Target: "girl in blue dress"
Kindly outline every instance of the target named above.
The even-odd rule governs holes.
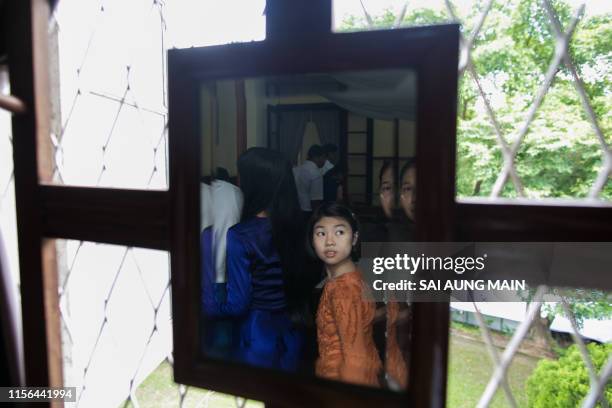
[[[313,285],[304,278],[303,268],[304,254],[302,238],[304,233],[299,221],[301,217],[296,188],[290,163],[277,151],[258,147],[249,149],[241,155],[238,161],[239,184],[244,196],[244,203],[240,222],[227,231],[227,279],[225,296],[214,296],[214,275],[206,270],[203,277],[203,305],[205,314],[209,317],[233,317],[236,324],[231,355],[232,359],[252,365],[293,371],[298,367],[304,340],[299,323]]]

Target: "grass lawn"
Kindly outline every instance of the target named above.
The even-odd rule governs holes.
[[[493,369],[493,364],[484,343],[480,341],[451,334],[449,357],[449,375],[447,391],[447,406],[454,408],[472,408],[476,406],[491,376]],[[519,407],[527,407],[527,401],[525,389],[526,381],[538,362],[536,358],[517,353],[514,358],[509,368],[507,378],[514,397]],[[510,406],[507,401],[503,390],[501,386],[497,391],[490,407],[494,408]],[[504,351],[498,348],[499,356]]]
[[[165,360],[155,371],[150,374],[136,390],[136,396],[141,407],[146,408],[156,408],[179,407],[179,387],[173,380],[171,365]],[[235,397],[217,392],[202,389],[193,387],[189,387],[185,399],[185,407],[236,408],[237,406]],[[247,408],[264,408],[264,403],[249,400],[244,406]],[[133,408],[131,403],[126,406]]]
[[[464,327],[456,325],[450,340],[449,371],[447,407],[454,408],[471,408],[475,407],[489,380],[493,370],[493,366],[485,346],[475,334],[479,334],[478,329],[473,327]],[[172,375],[172,368],[169,363],[165,361],[137,388],[136,395],[141,407],[145,408],[154,407],[179,407],[179,396],[178,385],[173,382]],[[537,364],[537,359],[517,352],[508,371],[509,384],[519,407],[527,407],[525,388],[526,380]],[[236,408],[235,397],[220,393],[189,387],[185,400],[185,407]],[[490,406],[490,408],[509,407],[503,391],[500,386]],[[245,407],[254,408],[263,408],[264,404],[256,401],[248,401]],[[504,350],[498,348],[500,356]],[[133,407],[132,403],[127,406]],[[458,335],[453,333],[462,333]]]

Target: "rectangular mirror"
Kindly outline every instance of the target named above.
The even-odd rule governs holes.
[[[361,407],[384,402],[389,407],[429,400],[446,378],[448,304],[410,304],[398,301],[376,302],[360,271],[360,243],[449,239],[454,193],[454,148],[458,44],[458,26],[450,25],[377,32],[319,35],[292,41],[271,41],[170,51],[169,56],[169,99],[170,191],[172,199],[172,273],[175,373],[176,381],[283,405],[316,406],[327,400]]]
[[[201,157],[202,168],[200,205],[201,251],[201,351],[203,356],[252,366],[313,375],[331,380],[399,391],[406,388],[408,373],[410,305],[395,302],[386,304],[372,300],[358,266],[360,242],[408,241],[413,239],[416,178],[416,71],[408,69],[387,69],[228,79],[201,83]],[[239,144],[246,140],[247,151]]]

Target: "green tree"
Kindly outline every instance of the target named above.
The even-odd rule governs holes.
[[[475,69],[489,98],[493,103],[499,124],[508,141],[512,142],[521,127],[553,57],[555,48],[555,38],[548,15],[538,0],[495,1],[475,42],[472,54]],[[600,145],[585,113],[567,68],[561,67],[517,154],[516,166],[526,194],[531,198],[550,197],[574,198],[586,196],[602,165],[602,153]],[[457,155],[457,196],[488,196],[502,167],[502,156],[491,121],[485,110],[473,79],[467,71],[460,82],[458,108]],[[609,143],[612,126],[612,14],[582,18],[575,31],[569,49],[601,128]],[[381,29],[394,27],[398,17],[389,9],[381,15],[370,16],[372,28],[365,17],[348,17],[340,29],[345,31],[373,28]],[[405,14],[401,25],[420,25],[447,22],[449,18],[446,13],[427,9],[416,9]],[[463,32],[468,35],[479,18],[484,1],[474,1],[464,20]],[[572,10],[564,0],[553,0],[553,6],[563,27],[567,27],[570,21]],[[607,183],[601,195],[605,199],[612,199],[612,183]],[[516,193],[510,183],[502,190],[502,196],[515,197]]]
[[[487,95],[495,107],[496,117],[507,140],[511,143],[522,125],[541,84],[555,51],[555,37],[548,15],[539,0],[509,0],[494,2],[480,33],[475,39],[472,55],[475,69]],[[561,67],[518,151],[515,164],[528,197],[586,197],[602,165],[601,147],[587,118],[567,67]],[[458,98],[457,161],[456,187],[458,196],[489,196],[502,165],[502,157],[496,135],[473,78],[467,72],[460,80]],[[569,50],[601,128],[609,143],[612,128],[612,14],[582,18],[573,35]],[[374,28],[381,29],[394,27],[398,16],[388,10],[379,16],[370,16],[372,28],[365,17],[348,17],[340,30],[346,31]],[[609,298],[601,301],[585,300],[573,303],[572,307],[579,323],[585,318],[609,318],[611,314]],[[555,348],[548,328],[559,311],[558,306],[546,306],[534,324],[534,336],[551,351]],[[402,26],[442,23],[449,20],[447,13],[424,9],[416,9],[405,13]],[[482,11],[484,0],[475,0],[464,18],[462,30],[467,36],[471,33]],[[552,4],[563,28],[568,27],[573,12],[565,0],[553,0]],[[605,199],[612,199],[612,183],[608,182],[600,196]],[[508,182],[501,196],[514,197],[517,193]]]
[[[489,97],[497,97],[496,114],[502,130],[511,143],[518,132],[539,89],[554,53],[555,41],[549,18],[538,0],[517,0],[506,2],[495,2],[476,41],[473,56],[475,68],[483,83],[499,92]],[[561,67],[517,154],[516,163],[517,170],[529,197],[584,197],[588,192],[602,164],[602,154],[600,145],[585,113],[567,68]],[[461,84],[460,95],[463,115],[459,118],[458,145],[457,189],[460,196],[489,195],[502,163],[502,158],[490,120],[482,108],[478,108],[479,98],[473,98],[475,87],[473,78],[464,78]],[[570,52],[604,134],[609,134],[612,129],[610,88],[612,76],[612,15],[585,18],[579,23],[570,46]],[[554,7],[564,28],[570,21],[570,8],[564,1],[554,1]],[[501,195],[513,197],[517,193],[508,184]],[[603,198],[612,198],[612,187],[609,182],[602,194]]]

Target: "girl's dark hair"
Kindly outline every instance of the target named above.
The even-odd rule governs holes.
[[[214,179],[223,181],[230,182],[230,175],[227,169],[223,167],[218,167],[215,169],[214,176],[213,174]]]
[[[319,221],[324,217],[334,217],[344,219],[350,226],[353,233],[359,233],[360,229],[359,221],[355,215],[347,206],[334,202],[327,202],[320,205],[311,217],[308,225],[306,250],[308,255],[314,258],[317,258],[316,252],[312,243],[312,237],[315,225]],[[351,256],[354,261],[358,260],[358,255],[356,250],[357,244],[352,247]]]
[[[389,169],[393,167],[393,162],[389,160],[388,160],[384,162],[380,170],[379,175],[379,184],[382,180],[382,178],[385,172]]]
[[[403,179],[406,172],[410,169],[416,166],[416,158],[411,158],[407,160],[407,161],[403,166],[400,171],[400,176],[398,182],[399,185],[401,185]]]
[[[237,163],[240,185],[244,198],[241,220],[244,221],[256,216],[259,212],[266,211],[271,224],[273,244],[278,251],[283,272],[286,300],[289,308],[301,307],[300,303],[306,295],[305,291],[309,291],[309,282],[304,280],[305,274],[301,272],[304,264],[303,247],[299,244],[304,233],[303,227],[300,222],[302,215],[298,200],[297,191],[291,165],[287,159],[278,151],[260,147],[253,147],[244,152],[239,158]]]

